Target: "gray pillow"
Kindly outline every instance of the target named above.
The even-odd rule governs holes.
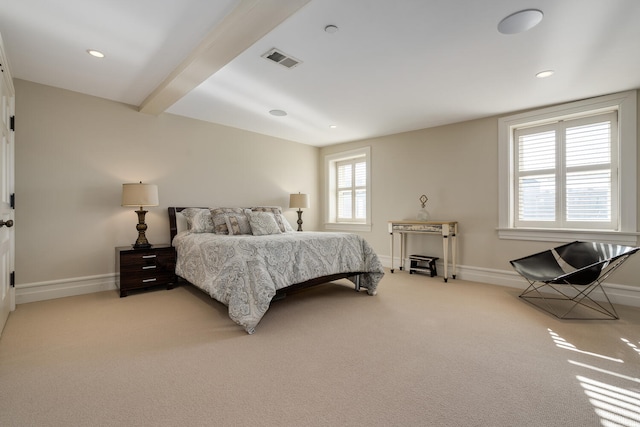
[[[250,209],[255,212],[272,212],[279,227],[282,232],[294,231],[293,229],[284,216],[283,216],[281,207],[277,206],[257,206]]]
[[[214,224],[209,209],[192,208],[188,208],[181,211],[187,221],[187,226],[190,231],[196,233],[212,233],[214,230]]]
[[[277,222],[276,223],[275,215],[271,212],[266,212],[260,211],[256,212],[248,210],[246,211],[249,216],[249,221],[253,235],[259,236],[262,235],[266,235],[281,234],[282,232]]]

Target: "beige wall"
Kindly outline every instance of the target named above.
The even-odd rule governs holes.
[[[288,194],[299,191],[310,193],[312,206],[318,206],[318,148],[168,114],[152,116],[139,113],[131,106],[16,79],[16,275],[18,284],[31,283],[114,273],[114,248],[135,242],[137,217],[133,209],[120,207],[121,183],[141,181],[158,184],[161,206],[149,208],[147,237],[151,243],[169,243],[167,206],[227,206],[278,205],[283,207],[290,222],[294,225],[298,215],[288,208]],[[318,218],[313,209],[304,214],[305,230],[317,229]]]
[[[527,242],[498,239],[496,229],[498,222],[498,117],[489,118],[327,147],[320,149],[226,127],[166,114],[156,117],[138,113],[134,107],[16,79],[17,130],[16,135],[16,267],[18,284],[106,274],[114,271],[114,247],[132,243],[136,237],[136,217],[132,209],[120,207],[121,183],[139,180],[159,184],[161,205],[147,213],[148,237],[152,243],[168,242],[167,205],[242,205],[263,204],[287,206],[289,193],[300,191],[310,193],[312,206],[304,215],[305,230],[321,229],[323,207],[324,155],[364,146],[372,146],[372,232],[362,233],[382,257],[390,257],[387,220],[415,218],[421,193],[429,197],[427,208],[433,217],[460,221],[459,263],[468,267],[506,272],[511,271],[508,261],[555,245],[548,242]],[[625,264],[612,278],[612,282],[640,288],[640,257]],[[440,240],[430,237],[416,237],[408,250],[438,255],[442,252]],[[288,219],[295,227],[296,216],[294,210],[285,210]]]
[[[321,175],[324,180],[323,160],[325,155],[371,145],[372,181],[372,232],[362,233],[380,255],[390,256],[390,245],[387,224],[387,220],[415,219],[420,205],[418,198],[423,194],[428,195],[427,209],[433,219],[458,220],[460,229],[459,248],[459,263],[464,266],[505,271],[512,271],[508,261],[540,251],[559,244],[554,242],[530,242],[511,240],[502,240],[497,237],[498,217],[498,117],[483,119],[322,148],[319,161]],[[619,269],[610,281],[617,284],[640,287],[640,256],[636,256]],[[442,256],[441,239],[414,235],[410,238],[408,251]]]

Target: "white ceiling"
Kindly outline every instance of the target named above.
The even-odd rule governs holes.
[[[160,110],[317,146],[368,138],[462,121],[615,92],[640,88],[640,0],[161,0],[0,0],[0,29],[13,77],[110,99],[142,107],[159,99]],[[513,12],[531,8],[543,10],[544,20],[528,32],[512,35],[498,33],[497,22]],[[260,57],[274,47],[303,62],[291,70]],[[556,74],[546,79],[534,78],[537,71],[554,69]],[[107,56],[99,60],[85,53],[87,49],[102,50]],[[285,110],[289,115],[279,118],[268,113],[273,109]],[[340,28],[332,34],[323,31],[329,23]],[[168,83],[180,88],[176,93],[165,90]],[[240,9],[253,10],[253,15],[238,13]]]

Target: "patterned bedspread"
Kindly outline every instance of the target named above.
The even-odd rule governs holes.
[[[359,235],[347,233],[309,232],[293,232],[264,236],[240,235],[231,236],[208,233],[193,233],[183,232],[175,237],[173,243],[177,251],[176,274],[205,291],[212,297],[228,306],[230,318],[243,327],[251,335],[267,310],[278,289],[326,275],[353,272],[367,272],[360,276],[360,286],[366,288],[369,295],[375,295],[377,286],[384,274],[382,265],[370,245]],[[348,279],[355,281],[355,277]]]

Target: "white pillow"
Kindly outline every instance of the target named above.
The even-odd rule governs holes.
[[[180,212],[176,212],[176,223],[177,233],[180,233],[188,230],[188,224],[186,216]]]

